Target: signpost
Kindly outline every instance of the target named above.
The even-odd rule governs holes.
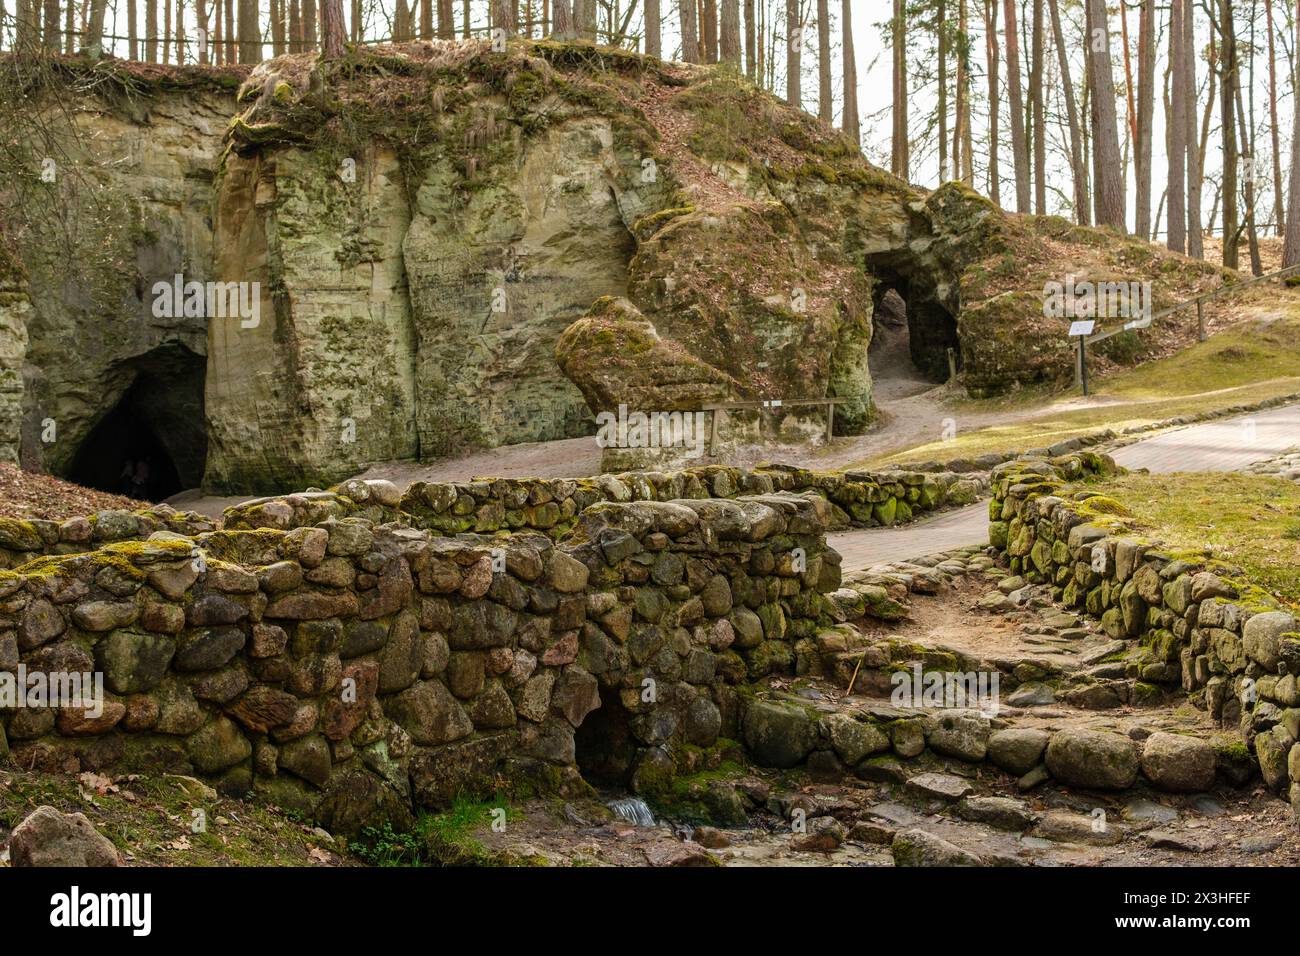
[[[1087,337],[1093,334],[1096,322],[1092,320],[1081,320],[1072,322],[1069,332],[1070,337],[1078,339],[1078,363],[1080,379],[1084,397],[1088,396],[1089,392],[1086,350]]]

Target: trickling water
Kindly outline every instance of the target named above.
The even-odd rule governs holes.
[[[606,805],[620,818],[639,826],[650,827],[657,826],[653,815],[648,806],[643,800],[633,797],[623,797],[609,800]]]

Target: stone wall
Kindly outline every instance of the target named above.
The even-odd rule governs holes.
[[[1032,582],[1051,583],[1059,600],[1099,620],[1110,637],[1138,642],[1142,652],[1127,659],[1128,676],[1145,685],[1180,686],[1224,726],[1237,728],[1255,754],[1266,785],[1300,807],[1300,624],[1292,612],[1204,552],[1172,552],[1156,540],[1131,536],[1115,520],[1112,502],[1098,490],[1071,488],[1068,483],[1086,474],[1113,473],[1113,461],[1073,456],[1047,461],[1013,462],[994,470],[989,540],[1007,554],[1012,570]]]
[[[886,472],[818,472],[781,466],[749,470],[727,466],[707,466],[675,472],[636,472],[577,479],[485,479],[456,483],[414,483],[403,493],[387,481],[349,480],[333,491],[310,492],[252,500],[227,509],[223,520],[228,529],[276,528],[284,530],[314,524],[329,517],[360,515],[376,521],[398,521],[441,533],[486,532],[523,529],[538,530],[556,537],[571,528],[585,508],[600,502],[665,501],[680,499],[724,499],[781,492],[818,495],[828,503],[828,528],[867,527],[904,523],[916,515],[946,507],[970,504],[988,490],[983,476],[950,473]]]
[[[142,540],[159,531],[192,536],[215,530],[217,522],[193,512],[178,512],[166,505],[133,512],[121,510],[102,511],[87,517],[75,517],[60,522],[40,519],[19,519],[0,517],[0,569],[18,567],[40,557],[73,554],[92,550],[111,543]]]
[[[353,516],[289,530],[215,531],[189,538],[166,532],[77,555],[48,557],[0,574],[0,672],[102,673],[106,690],[102,714],[77,707],[11,707],[0,711],[0,750],[22,767],[53,771],[166,771],[201,775],[227,793],[257,792],[315,815],[334,830],[409,817],[414,807],[443,805],[461,791],[490,791],[504,780],[561,790],[578,785],[583,752],[576,733],[598,708],[600,771],[652,790],[694,757],[735,733],[740,715],[736,685],[794,665],[793,644],[812,635],[839,580],[838,556],[825,548],[826,502],[817,496],[758,495],[723,501],[600,503],[588,508],[564,542],[534,533],[451,539]]]

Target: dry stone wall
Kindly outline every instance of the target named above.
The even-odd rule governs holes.
[[[600,749],[623,762],[601,766],[648,790],[736,732],[739,718],[738,684],[794,665],[793,645],[813,633],[839,580],[838,556],[823,545],[828,506],[821,497],[780,494],[711,501],[596,503],[559,544],[539,533],[449,538],[357,517],[331,518],[315,527],[208,532],[193,538],[165,531],[82,554],[42,558],[0,575],[0,672],[12,676],[100,674],[105,684],[102,705],[25,706],[0,701],[0,750],[24,768],[52,771],[125,770],[198,774],[228,793],[258,792],[345,831],[386,819],[401,823],[418,806],[441,806],[462,792],[489,792],[505,780],[558,790],[581,786],[578,732],[599,708],[598,728],[620,745]]]
[[[1266,785],[1300,808],[1300,625],[1292,611],[1201,552],[1173,552],[1154,540],[1135,537],[1119,527],[1104,497],[1092,489],[1070,490],[1068,483],[1085,475],[1113,473],[1113,461],[1089,456],[1069,456],[1048,461],[1013,462],[994,470],[989,539],[1008,556],[1012,570],[1032,582],[1049,582],[1066,605],[1083,609],[1115,639],[1138,642],[1142,652],[1127,659],[1128,676],[1138,680],[1137,689],[1180,686],[1222,726],[1237,728],[1255,757]]]
[[[747,495],[781,493],[814,494],[828,502],[828,528],[867,527],[903,523],[920,513],[973,503],[988,489],[984,477],[946,472],[935,474],[903,471],[824,473],[781,466],[749,470],[727,466],[709,466],[672,472],[636,472],[577,479],[486,479],[457,483],[413,483],[404,494],[387,481],[350,480],[335,489],[251,500],[226,510],[224,522],[231,529],[275,528],[286,529],[314,524],[329,517],[362,515],[377,521],[398,521],[444,533],[489,533],[503,530],[530,529],[558,535],[573,527],[583,510],[599,502],[668,501],[679,499],[732,499]]]
[[[193,512],[178,512],[166,505],[137,511],[108,510],[84,517],[75,517],[60,521],[0,517],[0,569],[19,567],[39,557],[80,553],[115,542],[143,540],[156,532],[163,531],[192,536],[215,530],[218,522]]]

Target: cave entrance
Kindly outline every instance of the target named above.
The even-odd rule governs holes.
[[[204,405],[205,359],[177,343],[161,346],[114,369],[128,382],[77,448],[64,477],[84,486],[156,502],[201,483],[206,458],[207,438]]]
[[[587,782],[598,788],[625,788],[630,785],[638,745],[631,731],[630,714],[615,697],[586,716],[575,732],[575,758],[580,773]]]
[[[954,363],[960,368],[960,349],[955,316],[932,294],[920,289],[903,274],[888,267],[872,267],[879,280],[873,296],[873,336],[869,356],[871,370],[879,399],[886,400],[918,393],[933,385],[947,382],[951,376],[950,349]]]

